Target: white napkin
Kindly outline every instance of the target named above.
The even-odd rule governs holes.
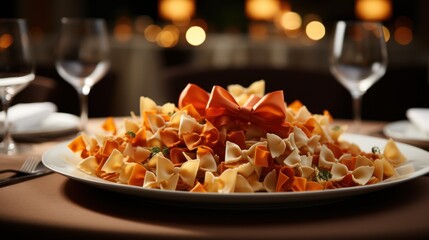
[[[411,108],[406,111],[406,115],[409,121],[419,129],[423,131],[427,134],[429,134],[429,108]]]
[[[50,102],[37,102],[33,103],[23,103],[14,105],[10,107],[8,111],[8,115],[11,126],[12,129],[18,131],[26,130],[40,125],[42,121],[48,117],[51,114],[57,111],[57,108],[55,104]],[[2,111],[0,115],[0,121],[3,125],[4,117],[4,112]]]

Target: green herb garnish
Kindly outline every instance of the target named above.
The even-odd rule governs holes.
[[[317,181],[321,182],[319,181],[328,181],[332,176],[331,172],[329,170],[323,169],[317,169],[319,170],[317,176],[316,175]]]
[[[169,153],[169,149],[167,147],[161,148],[157,146],[155,146],[153,147],[150,148],[151,154],[151,156],[153,156],[160,152],[164,155],[168,155]]]
[[[131,131],[128,131],[124,134],[131,137],[132,138],[136,137],[136,134],[135,133]]]

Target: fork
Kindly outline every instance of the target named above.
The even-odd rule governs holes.
[[[40,161],[40,159],[39,158],[35,156],[31,156],[26,159],[23,164],[19,170],[11,169],[6,169],[0,170],[0,174],[10,172],[15,173],[14,177],[17,176],[28,175],[33,173],[36,172],[36,169]]]
[[[21,166],[20,170],[8,169],[4,170],[0,170],[0,173],[8,172],[12,172],[17,173],[14,175],[0,180],[0,187],[9,185],[20,182],[40,176],[42,176],[54,172],[51,170],[46,168],[41,161],[39,157],[37,157],[33,156],[26,159],[22,166]],[[44,169],[39,169],[37,168],[41,167]]]

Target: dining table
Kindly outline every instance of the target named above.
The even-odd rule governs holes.
[[[174,198],[161,200],[157,200],[98,187],[66,176],[56,172],[47,175],[0,188],[0,234],[4,236],[23,237],[37,239],[212,239],[396,239],[427,239],[429,235],[429,174],[380,190],[324,202],[280,207],[241,207],[239,203],[235,207],[223,208],[222,203],[207,206],[193,203],[176,202]],[[40,156],[53,147],[73,139],[77,134],[27,143],[32,150],[15,156],[0,155],[0,169],[18,169],[30,155]],[[379,121],[363,121],[360,134],[382,138],[388,138],[381,132],[387,122]],[[87,129],[100,129],[105,118],[90,118]],[[339,124],[350,124],[351,120],[334,120]]]

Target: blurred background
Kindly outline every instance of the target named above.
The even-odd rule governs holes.
[[[37,61],[36,74],[55,81],[55,88],[43,97],[57,104],[59,111],[78,114],[79,106],[76,91],[57,74],[54,64],[56,40],[61,17],[90,17],[103,18],[107,21],[111,39],[111,67],[107,76],[93,87],[89,100],[89,117],[97,117],[129,115],[130,111],[139,112],[139,96],[151,97],[160,105],[166,102],[176,103],[180,92],[188,82],[195,82],[210,92],[213,83],[225,86],[236,83],[246,86],[255,81],[262,79],[266,80],[266,92],[283,89],[286,103],[299,99],[314,113],[320,113],[325,109],[329,110],[334,118],[351,118],[351,98],[346,89],[341,86],[329,72],[328,58],[329,44],[334,22],[340,20],[369,20],[382,22],[387,43],[389,60],[387,71],[383,78],[370,88],[363,98],[363,119],[389,121],[405,119],[405,110],[412,107],[429,107],[429,88],[428,67],[429,45],[429,1],[419,0],[408,1],[398,0],[357,0],[353,1],[313,0],[153,0],[2,0],[0,10],[0,18],[24,18],[28,21]],[[16,96],[14,102],[31,101],[40,89],[28,88]]]

